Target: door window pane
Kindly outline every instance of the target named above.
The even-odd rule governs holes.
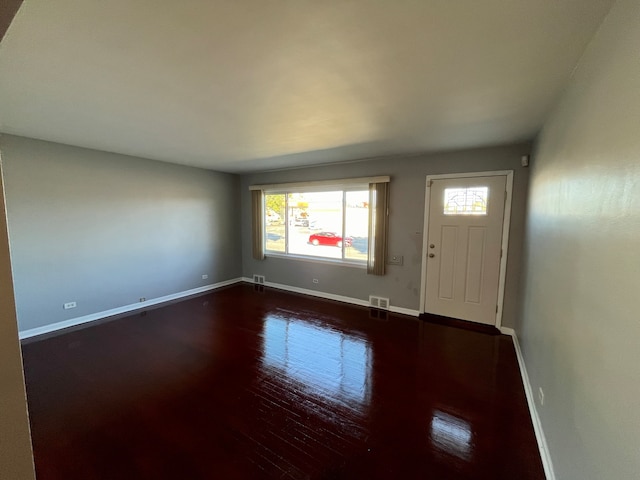
[[[488,187],[473,187],[471,188],[446,188],[444,191],[444,215],[487,215]]]

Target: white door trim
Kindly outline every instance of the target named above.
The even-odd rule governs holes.
[[[498,307],[496,314],[495,323],[496,328],[500,328],[502,323],[504,296],[505,290],[507,258],[508,256],[509,233],[512,205],[513,181],[514,170],[502,170],[500,171],[474,172],[449,174],[427,175],[426,180],[424,220],[422,257],[421,289],[420,290],[420,313],[425,313],[426,307],[426,288],[427,252],[429,221],[430,193],[431,181],[440,179],[463,178],[494,176],[506,176],[506,195],[503,224],[502,241],[502,254],[500,262],[500,271],[497,303]]]

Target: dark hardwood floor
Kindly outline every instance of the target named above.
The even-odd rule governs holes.
[[[206,295],[44,339],[24,343],[23,354],[38,480],[109,479],[414,479],[540,479],[544,476],[511,338],[476,332],[393,314],[381,314],[359,307],[240,284]]]

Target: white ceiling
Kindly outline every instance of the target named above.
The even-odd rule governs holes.
[[[585,47],[608,10],[613,0],[209,0],[166,1],[148,0],[25,0],[0,46],[0,128],[2,132],[160,160],[234,172],[242,172],[400,154],[499,144],[533,138],[568,80]]]

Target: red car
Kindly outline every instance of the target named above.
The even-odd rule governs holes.
[[[344,241],[344,245],[348,247],[352,244],[352,237],[346,237],[344,238],[337,234],[332,232],[321,232],[314,234],[310,235],[308,242],[316,246],[319,245],[324,245],[342,247]]]

